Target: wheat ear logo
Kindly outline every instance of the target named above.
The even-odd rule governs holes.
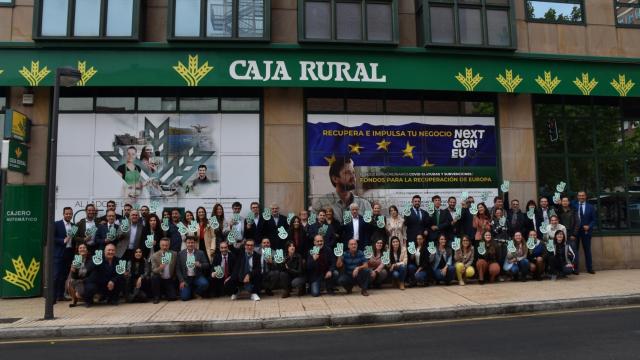
[[[19,72],[28,82],[30,86],[38,86],[41,81],[51,72],[46,65],[41,69],[39,61],[31,61],[31,65],[30,70],[23,66]]]
[[[34,283],[40,268],[40,263],[33,258],[32,258],[28,268],[26,267],[21,255],[16,259],[11,259],[15,273],[5,269],[4,280],[20,288],[25,292],[34,288]]]
[[[544,79],[538,75],[538,76],[535,80],[538,85],[543,89],[546,94],[552,94],[556,87],[560,84],[561,80],[559,80],[557,76],[552,79],[552,76],[551,71],[544,71]]]
[[[208,61],[204,62],[200,67],[199,64],[199,55],[188,55],[188,67],[179,61],[177,65],[172,67],[186,82],[188,86],[198,86],[199,82],[205,77],[212,71],[214,70],[214,66],[209,66]]]
[[[472,68],[465,68],[465,75],[463,75],[459,72],[455,77],[464,87],[468,91],[474,91],[475,87],[482,81],[483,77],[478,73],[474,75]]]
[[[610,83],[613,88],[618,92],[621,97],[626,97],[628,93],[635,85],[635,84],[631,79],[627,80],[626,75],[622,74],[619,74],[617,80],[613,79]]]
[[[505,69],[505,74],[499,74],[497,78],[496,78],[499,83],[505,88],[508,93],[513,93],[517,87],[523,80],[517,73],[514,78],[512,70],[508,69]]]

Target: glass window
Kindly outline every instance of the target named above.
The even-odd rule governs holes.
[[[14,1],[15,0],[0,0],[0,6],[8,6],[13,5]]]
[[[136,29],[138,22],[137,16],[139,12],[140,0],[43,0],[39,3],[40,21],[38,35],[40,39],[49,37],[94,38],[134,38],[138,35]]]
[[[303,24],[304,31],[301,35],[301,40],[317,40],[353,42],[369,41],[374,42],[393,42],[396,38],[396,23],[393,3],[397,0],[367,0],[339,1],[335,0],[321,1],[312,1],[304,0],[304,13],[298,18]]]
[[[347,111],[355,113],[382,113],[384,108],[382,99],[347,99]]]
[[[487,10],[487,25],[488,41],[489,45],[504,46],[508,46],[510,42],[509,15],[508,11],[502,10]]]
[[[371,3],[367,5],[367,38],[371,41],[392,41],[393,28],[392,19],[392,9],[391,4]]]
[[[431,20],[430,24],[431,32],[431,41],[435,43],[455,43],[455,37],[453,13],[453,8],[434,6],[430,7],[430,16]]]
[[[329,2],[312,2],[310,1],[305,3],[305,37],[308,39],[331,39],[331,11]]]
[[[525,7],[526,17],[528,21],[534,21],[555,23],[584,24],[584,6],[582,0],[548,0],[544,1],[532,0],[525,0]]]
[[[232,0],[208,0],[207,7],[207,15],[206,19],[207,27],[207,36],[212,37],[232,37],[233,8],[233,4]]]
[[[59,111],[93,111],[93,97],[71,98],[61,97],[59,100]]]
[[[635,104],[627,99],[556,96],[535,96],[534,101],[534,114],[538,186],[540,195],[552,196],[555,191],[555,185],[561,181],[566,181],[568,185],[566,192],[571,195],[581,190],[587,191],[589,197],[598,208],[598,223],[599,231],[640,231],[640,164],[640,121],[634,115],[640,115],[634,111]],[[559,129],[557,136],[549,129]]]
[[[260,103],[259,99],[255,98],[221,98],[221,110],[224,111],[251,111],[251,112],[260,110]]]
[[[620,26],[636,27],[640,26],[640,2],[637,0],[615,0],[615,8],[616,24]]]
[[[269,1],[261,0],[170,0],[173,11],[172,27],[170,39],[178,40],[182,38],[221,39],[267,39],[269,35],[268,23],[264,13],[270,9]]]
[[[180,111],[218,111],[218,98],[180,98]]]
[[[67,36],[67,24],[69,0],[42,0],[41,31],[41,36]]]
[[[344,98],[308,98],[307,101],[307,112],[341,112],[345,110],[344,105]]]
[[[460,37],[460,42],[463,44],[482,44],[482,22],[480,9],[473,9],[461,8],[459,11]]]
[[[264,32],[264,4],[263,0],[239,0],[238,17],[238,25],[239,37],[259,38],[263,36]]]
[[[362,40],[362,24],[361,3],[346,3],[340,2],[336,4],[336,35],[338,40]]]
[[[428,31],[428,34],[420,34],[420,38],[425,40],[425,45],[458,45],[474,47],[494,47],[507,48],[514,47],[511,27],[515,26],[511,23],[512,10],[510,0],[419,0],[418,4],[417,15],[419,23],[425,21],[429,24],[419,24],[420,31]],[[422,8],[428,9],[428,16],[422,17]]]
[[[132,30],[134,6],[133,0],[108,0],[107,16],[106,35],[109,37],[130,37],[132,34]]]
[[[459,102],[455,101],[448,101],[428,100],[424,100],[424,110],[426,114],[459,114]]]
[[[138,97],[138,111],[175,111],[177,107],[177,102],[176,98],[168,97]]]
[[[86,0],[82,1],[76,1],[75,6],[75,14],[82,14],[82,16],[75,16],[74,31],[74,36],[99,36],[100,17],[101,5],[101,0]]]
[[[177,37],[200,37],[200,21],[193,21],[193,19],[200,19],[201,0],[178,0],[175,2],[174,29],[174,35]]]
[[[96,112],[106,112],[127,111],[131,111],[135,110],[135,97],[98,97],[96,100]]]

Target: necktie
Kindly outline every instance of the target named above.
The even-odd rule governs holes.
[[[224,278],[225,280],[228,276],[228,268],[227,255],[224,255]]]
[[[584,217],[584,210],[585,206],[584,203],[581,203],[580,206],[580,219],[582,222],[582,218]]]
[[[439,224],[440,210],[436,210],[436,225],[440,225]]]
[[[420,213],[419,209],[415,208],[414,209],[419,220],[421,220],[421,211]]]

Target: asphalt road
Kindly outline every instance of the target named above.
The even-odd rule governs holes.
[[[580,359],[640,359],[640,306],[633,307],[562,313],[556,313],[412,324],[374,325],[343,328],[331,328],[285,331],[269,331],[228,334],[168,335],[154,337],[130,337],[107,339],[79,339],[30,341],[22,343],[0,341],[0,359],[41,359],[52,360],[76,358],[99,359],[182,359],[191,358],[214,359],[253,359],[260,360],[297,358],[301,360],[314,359],[383,359],[387,360],[406,359]]]

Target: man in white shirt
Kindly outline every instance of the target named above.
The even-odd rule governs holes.
[[[56,222],[54,228],[54,276],[55,300],[60,301],[65,300],[64,295],[64,284],[68,275],[73,256],[73,242],[70,233],[71,228],[73,225],[71,222],[73,215],[73,211],[71,207],[65,207],[63,210],[63,219]]]

